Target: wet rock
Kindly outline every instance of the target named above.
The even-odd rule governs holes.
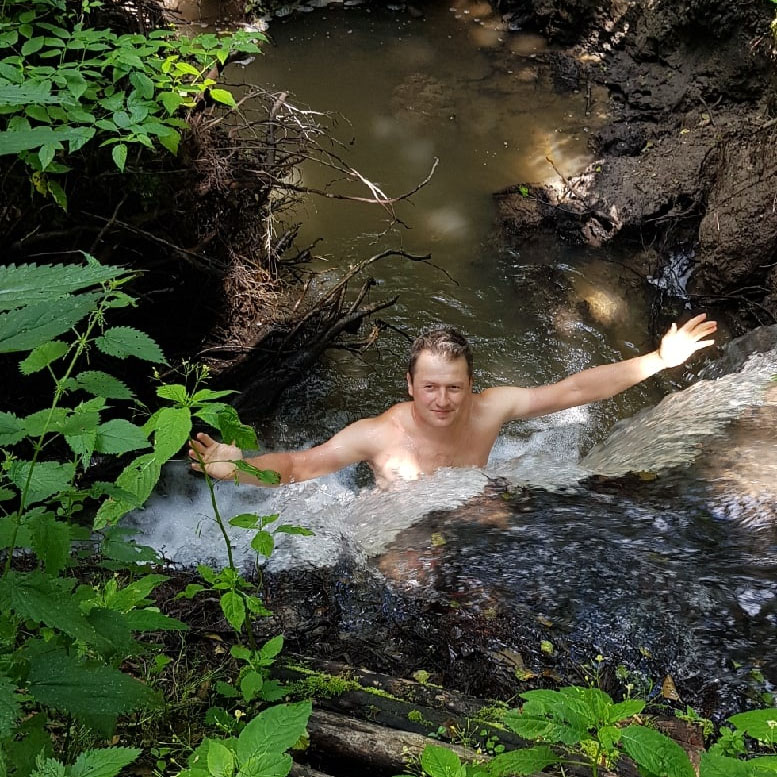
[[[699,227],[701,273],[704,286],[714,292],[723,292],[747,284],[749,279],[765,275],[765,265],[773,265],[777,256],[776,244],[777,232],[777,127],[773,121],[763,126],[755,126],[738,133],[737,142],[724,144],[720,150],[720,160],[710,192],[705,215]]]

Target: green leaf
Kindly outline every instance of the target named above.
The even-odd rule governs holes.
[[[46,183],[47,189],[58,206],[66,211],[68,203],[67,196],[61,185],[53,179],[49,178]]]
[[[28,436],[36,438],[46,433],[53,432],[61,432],[67,416],[67,411],[65,408],[57,407],[55,408],[49,408],[32,413],[23,419],[24,430]]]
[[[24,488],[29,476],[29,486],[26,498],[27,505],[42,501],[69,488],[75,473],[75,466],[71,463],[61,464],[55,461],[36,462],[33,468],[32,462],[16,460],[11,463],[8,472],[9,478],[21,492]]]
[[[131,630],[144,632],[155,631],[179,631],[188,630],[188,626],[180,620],[167,616],[162,613],[152,609],[144,609],[140,610],[132,610],[124,616]]]
[[[191,599],[195,596],[200,592],[207,589],[201,584],[193,583],[187,585],[184,591],[180,592],[176,595],[175,599],[182,598]]]
[[[276,705],[262,712],[249,722],[240,734],[236,746],[237,755],[241,763],[247,762],[249,758],[268,752],[282,753],[295,744],[305,732],[312,709],[310,700],[296,703]]]
[[[26,436],[23,421],[14,414],[9,412],[0,411],[0,446],[6,446],[13,445]]]
[[[112,498],[103,503],[98,510],[94,524],[95,529],[99,529],[114,523],[121,517],[147,500],[158,480],[161,472],[161,465],[154,454],[146,454],[137,458],[126,467],[116,480],[116,485],[134,495],[134,502],[130,502],[120,498],[116,499]]]
[[[609,710],[607,716],[608,723],[615,723],[641,713],[645,705],[645,701],[638,699],[630,699],[613,705]]]
[[[61,341],[54,340],[43,344],[35,348],[20,364],[20,370],[23,375],[29,375],[38,372],[66,354],[69,349],[69,345]]]
[[[246,647],[242,645],[233,645],[230,649],[230,653],[235,659],[242,660],[248,662],[252,659],[252,652]]]
[[[112,732],[118,715],[143,707],[157,706],[159,698],[150,688],[120,671],[100,662],[82,661],[59,650],[33,657],[30,662],[29,692],[38,702],[73,715],[86,723],[100,733],[107,736]]]
[[[261,691],[261,698],[265,701],[274,702],[278,701],[286,696],[288,689],[275,680],[268,680],[264,682]]]
[[[274,540],[273,535],[261,529],[254,537],[251,542],[251,547],[258,553],[268,558],[272,553],[274,549]]]
[[[253,514],[240,514],[230,519],[229,524],[236,527],[250,529],[255,527],[259,524],[260,517]]]
[[[52,145],[44,145],[39,149],[38,156],[41,167],[41,171],[45,171],[53,160],[57,149]]]
[[[181,137],[179,133],[173,129],[168,132],[158,134],[158,139],[161,145],[174,155],[177,155],[180,144]]]
[[[130,389],[120,380],[111,375],[104,372],[103,371],[85,371],[76,376],[75,380],[79,388],[94,396],[109,399],[131,399],[135,396]]]
[[[150,444],[143,429],[124,419],[114,419],[98,426],[95,446],[95,450],[101,453],[110,454],[118,454],[149,447]]]
[[[528,740],[535,740],[546,737],[551,727],[551,723],[547,720],[534,718],[512,711],[506,714],[503,721],[511,731]]]
[[[65,567],[69,558],[70,551],[71,535],[70,527],[62,521],[57,521],[52,514],[43,514],[28,522],[34,552],[43,563],[48,574],[54,576],[58,575]]]
[[[728,721],[738,729],[742,730],[748,735],[762,742],[777,743],[777,708],[769,708],[740,713],[728,718]]]
[[[659,732],[642,726],[631,725],[622,732],[621,739],[621,744],[623,748],[640,767],[658,777],[695,777],[695,771],[686,754],[678,744]]]
[[[37,302],[49,302],[56,299],[127,274],[125,268],[99,264],[93,260],[85,264],[28,264],[0,266],[0,310],[11,310]]]
[[[31,777],[66,777],[66,770],[64,764],[53,758],[46,758],[39,756],[36,760],[36,769],[32,772]]]
[[[446,748],[434,745],[427,745],[421,755],[421,765],[425,773],[431,777],[464,777],[464,768],[458,756],[452,751]]]
[[[215,88],[209,90],[211,98],[215,101],[226,105],[230,107],[235,107],[236,103],[233,94],[227,90]]]
[[[136,760],[138,756],[142,753],[142,749],[119,747],[95,750],[89,750],[81,753],[73,765],[69,768],[68,777],[115,777],[121,769]]]
[[[226,406],[218,414],[218,424],[223,440],[228,443],[233,444],[240,448],[247,449],[254,449],[258,447],[258,444],[255,432],[253,428],[240,422],[237,412],[232,406]]]
[[[139,94],[145,99],[149,99],[153,98],[155,89],[153,81],[146,75],[140,72],[132,72],[129,77],[129,79],[133,86],[137,89]]]
[[[271,470],[260,470],[243,459],[233,461],[236,469],[253,475],[261,482],[273,485],[279,484],[281,480],[279,473]]]
[[[192,425],[191,412],[188,407],[165,407],[156,414],[154,437],[154,454],[161,464],[174,455],[188,442],[191,432]]]
[[[262,688],[264,680],[258,672],[252,670],[246,673],[241,679],[240,684],[240,688],[244,701],[248,703],[258,696]]]
[[[260,658],[264,660],[274,659],[283,649],[284,639],[283,635],[277,635],[266,642],[261,648],[259,652]]]
[[[299,526],[287,524],[281,524],[274,528],[274,533],[282,533],[294,535],[309,536],[314,536],[315,534],[313,531],[307,528]]]
[[[293,762],[291,756],[282,753],[268,752],[250,758],[242,764],[238,777],[286,777],[292,768]]]
[[[246,612],[245,611],[245,605],[242,597],[237,593],[233,591],[228,591],[221,596],[220,605],[225,618],[236,631],[240,631],[245,621]]]
[[[95,343],[102,352],[118,358],[124,358],[131,356],[155,363],[167,363],[158,345],[146,334],[130,327],[121,326],[110,328],[100,337],[96,339]]]
[[[192,403],[196,404],[205,402],[209,402],[237,393],[233,390],[220,390],[200,389],[192,397]],[[226,405],[224,405],[219,408],[223,410]]]
[[[93,645],[99,639],[95,631],[82,614],[79,608],[69,597],[63,581],[46,577],[41,573],[36,573],[6,575],[0,582],[0,610],[12,610],[20,617],[58,629],[74,638]]]
[[[166,384],[157,388],[156,392],[157,396],[163,399],[167,399],[182,405],[187,404],[188,398],[188,393],[186,387],[182,384]]]
[[[20,705],[15,693],[16,685],[7,677],[0,676],[0,740],[9,736],[20,713]]]
[[[31,304],[23,308],[0,314],[0,353],[4,353],[31,350],[44,343],[57,337],[74,326],[84,317],[94,310],[100,295],[95,293],[87,293],[75,296],[69,296],[47,302]]]
[[[212,777],[232,777],[235,767],[235,761],[233,753],[229,749],[219,742],[214,740],[210,742],[207,758],[208,769]]]
[[[167,581],[170,577],[160,574],[147,574],[133,581],[124,587],[113,591],[110,595],[106,594],[106,605],[113,609],[123,612],[127,612],[145,600],[158,586]]]
[[[749,763],[733,758],[706,752],[701,753],[700,773],[700,777],[754,777],[753,771]]]
[[[494,777],[505,777],[509,775],[529,775],[541,772],[548,766],[558,763],[562,760],[547,746],[539,746],[530,748],[510,751],[495,756],[488,764],[488,773]]]
[[[751,759],[748,764],[753,771],[753,777],[768,777],[771,775],[777,774],[777,756],[773,755],[769,756],[763,756]]]
[[[166,110],[170,115],[174,114],[183,102],[183,98],[176,92],[164,92],[159,97]]]
[[[115,144],[112,149],[112,158],[117,168],[122,172],[124,172],[128,153],[128,147],[124,144]]]

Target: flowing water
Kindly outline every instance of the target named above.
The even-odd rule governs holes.
[[[360,469],[270,491],[219,483],[216,491],[225,516],[254,511],[310,527],[316,538],[283,536],[264,569],[271,577],[292,570],[336,569],[339,629],[365,642],[376,622],[430,638],[454,618],[444,644],[450,653],[487,655],[521,651],[521,671],[541,673],[551,666],[581,666],[597,654],[652,675],[670,671],[698,690],[715,684],[720,705],[751,689],[754,668],[766,675],[756,690],[768,690],[777,679],[769,661],[777,647],[777,464],[772,446],[777,418],[766,391],[777,366],[777,351],[768,337],[761,355],[707,373],[710,378],[619,425],[607,442],[583,456],[619,419],[656,404],[669,385],[654,379],[609,402],[507,427],[485,470],[447,470],[386,492],[374,491]],[[493,238],[492,192],[511,183],[557,179],[545,156],[570,175],[587,163],[586,130],[601,118],[602,105],[582,94],[555,94],[537,56],[545,46],[538,39],[509,35],[485,5],[427,8],[425,20],[379,11],[318,11],[272,27],[275,46],[248,68],[244,78],[293,92],[315,108],[341,111],[349,121],[345,138],[356,137],[348,159],[391,194],[411,189],[440,160],[432,181],[399,214],[413,229],[394,226],[383,236],[383,213],[362,205],[313,200],[305,207],[303,239],[324,235],[317,264],[355,262],[389,245],[433,254],[436,267],[385,263],[376,268],[380,297],[400,293],[400,302],[382,317],[408,333],[437,320],[460,326],[474,341],[478,385],[544,383],[597,363],[628,357],[652,347],[648,333],[649,287],[603,254],[580,251],[554,243],[504,247]],[[287,395],[277,414],[260,428],[269,448],[292,448],[321,441],[343,425],[403,398],[405,340],[391,329],[377,350],[358,360],[350,354],[333,355]],[[142,541],[157,547],[175,564],[226,560],[203,484],[182,465],[172,465],[147,509],[132,518]],[[238,560],[249,567],[255,561],[244,533],[233,530]],[[348,580],[362,579],[367,569],[370,590],[381,589],[371,606]],[[305,183],[320,187],[316,170],[305,170]],[[631,471],[644,473],[626,480],[602,478]],[[554,644],[553,656],[538,650],[542,639]]]

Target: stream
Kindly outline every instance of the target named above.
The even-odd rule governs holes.
[[[224,516],[253,511],[308,527],[316,537],[280,536],[276,552],[262,566],[269,578],[330,571],[330,616],[342,638],[417,660],[427,649],[429,665],[473,676],[513,655],[515,675],[582,677],[596,655],[649,692],[671,673],[686,700],[713,712],[740,708],[745,698],[762,702],[777,680],[771,658],[777,650],[777,470],[772,443],[777,423],[765,394],[777,367],[775,343],[717,372],[712,353],[691,366],[706,377],[684,390],[691,372],[649,380],[613,400],[507,426],[484,470],[447,470],[384,492],[374,490],[365,467],[269,491],[219,482],[217,493]],[[603,95],[557,94],[539,56],[546,49],[541,39],[508,33],[486,4],[427,7],[423,19],[376,9],[325,9],[272,24],[273,45],[255,62],[229,75],[292,92],[301,103],[342,113],[349,160],[390,194],[411,190],[440,159],[431,183],[398,211],[410,228],[385,224],[385,212],[364,205],[312,199],[304,206],[301,242],[321,236],[315,268],[352,263],[388,247],[432,253],[434,265],[409,266],[399,258],[375,267],[378,298],[400,293],[399,303],[382,315],[393,326],[363,358],[340,352],[330,355],[305,382],[290,389],[274,417],[259,422],[260,438],[270,450],[320,443],[344,425],[404,399],[406,336],[441,321],[461,328],[474,344],[477,386],[547,383],[592,365],[627,358],[655,347],[648,333],[652,288],[622,266],[617,255],[555,244],[507,246],[495,237],[492,192],[510,184],[558,179],[546,156],[568,176],[590,163],[585,137],[606,109]],[[183,463],[173,463],[147,508],[130,519],[140,538],[177,565],[226,561],[205,486]],[[238,560],[249,569],[256,559],[239,530],[232,531]],[[318,170],[302,170],[306,185],[323,186]],[[311,603],[324,594],[310,582]],[[306,625],[294,637],[302,645]],[[494,691],[485,680],[476,690]]]

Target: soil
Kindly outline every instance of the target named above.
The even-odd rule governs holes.
[[[777,320],[777,145],[775,42],[770,31],[773,12],[765,3],[685,0],[678,2],[626,3],[615,0],[508,0],[501,8],[511,29],[535,30],[567,48],[551,62],[563,76],[555,83],[582,90],[598,84],[608,88],[607,123],[591,137],[597,160],[581,175],[557,186],[516,186],[496,195],[503,232],[508,241],[534,240],[539,232],[550,231],[571,242],[596,246],[608,244],[636,247],[634,268],[645,271],[640,254],[647,245],[663,264],[680,249],[696,258],[689,299],[696,305],[716,304],[727,309],[736,331]]]

